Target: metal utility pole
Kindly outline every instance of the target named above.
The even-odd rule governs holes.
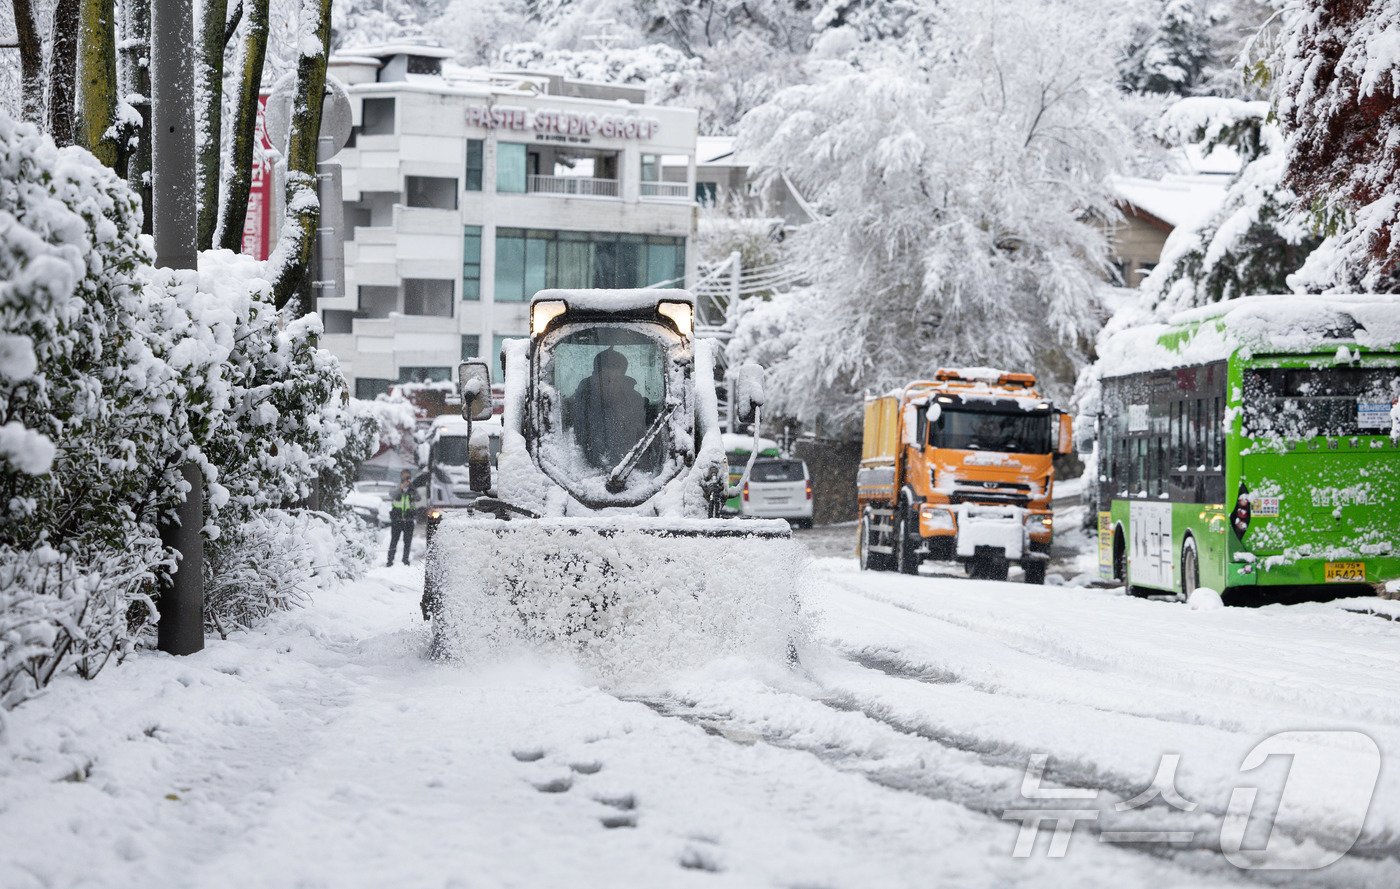
[[[197,270],[197,199],[194,76],[194,39],[192,0],[152,0],[151,69],[152,217],[157,266],[180,270]],[[158,648],[176,655],[192,654],[203,649],[203,546],[201,533],[204,522],[203,479],[197,466],[186,462],[180,471],[190,490],[173,519],[161,523],[162,543],[178,551],[180,559],[169,586],[161,592],[159,603]]]

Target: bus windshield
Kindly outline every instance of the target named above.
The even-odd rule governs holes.
[[[1363,434],[1388,434],[1391,428],[1390,407],[1400,395],[1400,368],[1325,367],[1321,368],[1269,368],[1244,370],[1244,434],[1257,438],[1280,438],[1294,440],[1325,436],[1336,437]]]
[[[981,411],[944,407],[938,420],[931,425],[930,444],[935,447],[963,450],[1045,454],[1051,450],[1051,417],[1049,413],[1035,413],[1017,410],[1013,413]]]

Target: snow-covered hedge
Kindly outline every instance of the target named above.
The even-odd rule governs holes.
[[[149,628],[162,582],[175,562],[159,541],[158,522],[180,499],[179,465],[190,460],[200,466],[206,485],[210,542],[228,533],[250,538],[273,511],[308,496],[312,480],[320,476],[326,503],[339,504],[359,460],[377,439],[373,424],[351,422],[343,377],[334,359],[314,344],[320,328],[314,317],[289,322],[274,311],[256,262],[229,254],[206,254],[200,272],[153,269],[149,243],[141,239],[138,202],[120,178],[79,148],[57,149],[49,138],[0,114],[0,708],[16,702],[69,666],[86,676],[129,651]],[[210,559],[213,582],[230,563]],[[276,590],[267,590],[269,601],[285,600]]]

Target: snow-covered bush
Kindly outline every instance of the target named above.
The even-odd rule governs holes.
[[[141,626],[127,625],[128,606],[152,593],[159,574],[169,565],[156,533],[156,519],[177,497],[173,470],[192,443],[180,410],[176,373],[153,352],[145,336],[149,309],[138,276],[148,258],[138,240],[140,220],[137,203],[120,178],[79,149],[57,149],[49,138],[0,114],[0,430],[0,649],[0,702],[13,702],[71,663],[86,675],[128,650]]]
[[[360,461],[377,438],[373,423],[351,424],[343,375],[333,357],[315,346],[320,324],[314,316],[289,322],[275,312],[257,262],[230,254],[205,254],[200,272],[154,269],[148,243],[141,241],[139,207],[123,181],[79,148],[57,149],[49,138],[0,114],[0,707],[15,703],[67,667],[87,676],[136,645],[159,604],[159,591],[175,561],[159,540],[158,523],[180,499],[179,466],[190,460],[201,468],[205,486],[212,583],[250,585],[234,560],[219,557],[241,541],[261,541],[263,565],[284,567],[286,579],[301,576],[285,562],[312,552],[339,555],[312,565],[340,577],[369,564],[357,524],[327,515],[280,521],[280,510],[305,498],[319,477],[329,505],[338,507]],[[285,580],[264,585],[264,603],[290,602]],[[212,595],[211,617],[225,599]]]
[[[362,520],[352,514],[336,517],[318,511],[267,509],[230,529],[206,547],[206,628],[223,636],[234,630],[251,627],[271,613],[304,604],[310,596],[331,583],[361,576],[369,562],[369,536]]]

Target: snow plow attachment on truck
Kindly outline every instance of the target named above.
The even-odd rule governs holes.
[[[711,342],[693,337],[693,298],[680,290],[550,291],[538,293],[530,306],[530,338],[506,342],[503,429],[494,487],[484,459],[472,459],[474,489],[485,492],[471,511],[447,515],[430,528],[423,612],[433,622],[435,655],[451,657],[517,640],[615,651],[634,661],[643,651],[663,657],[702,637],[710,653],[768,648],[787,652],[793,636],[802,548],[783,521],[724,520],[718,517],[730,485],[719,424]],[[487,362],[473,358],[458,368],[464,418],[479,420],[492,416]],[[761,369],[744,366],[732,409],[755,423],[763,398]]]

